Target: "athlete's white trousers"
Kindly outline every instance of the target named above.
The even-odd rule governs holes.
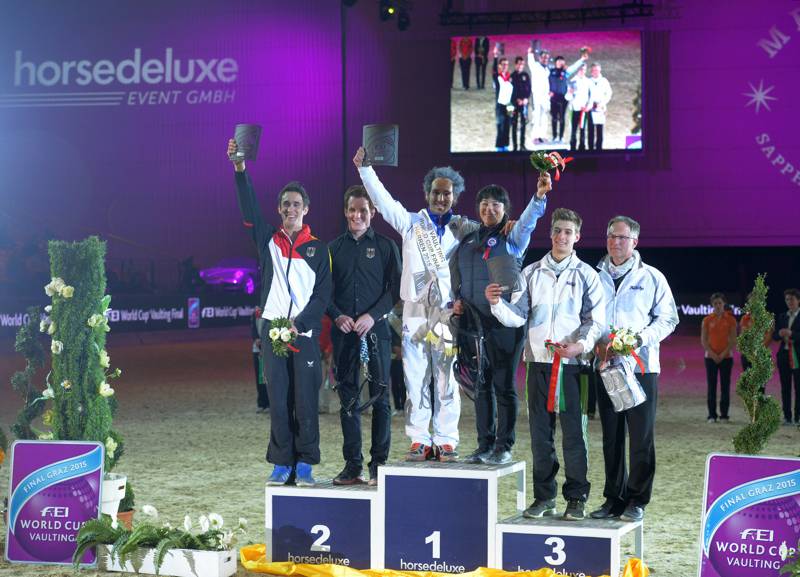
[[[461,405],[458,384],[452,371],[453,357],[449,357],[428,342],[413,342],[412,338],[430,318],[429,307],[419,303],[405,302],[403,310],[403,338],[402,357],[407,395],[405,408],[406,426],[406,433],[413,443],[444,445],[448,444],[456,447],[459,439],[458,426]],[[430,385],[432,375],[434,391],[433,407],[431,407]],[[431,415],[433,419],[433,435],[430,431]],[[441,336],[441,325],[435,331]]]

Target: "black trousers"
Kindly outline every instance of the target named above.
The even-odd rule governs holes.
[[[471,58],[459,58],[459,64],[461,72],[462,86],[465,89],[469,89],[470,72],[471,62],[472,62]]]
[[[484,89],[485,87],[486,70],[487,68],[486,58],[476,56],[474,62],[475,60],[476,81],[476,85],[478,89]]]
[[[708,418],[728,418],[730,399],[730,389],[731,375],[733,364],[733,358],[728,358],[724,359],[718,364],[709,358],[704,358],[707,378],[707,394]],[[719,415],[716,410],[717,390],[717,374],[719,374],[720,392]]]
[[[506,106],[495,102],[496,129],[497,130],[495,147],[508,147],[509,143],[510,119],[506,109]]]
[[[567,101],[563,95],[552,96],[550,101],[551,105],[552,135],[554,140],[563,140],[565,128],[565,120]]]
[[[657,373],[635,374],[647,397],[645,402],[631,409],[619,412],[615,412],[611,401],[602,383],[601,377],[597,373],[597,400],[603,434],[603,452],[605,471],[604,497],[618,504],[621,510],[629,501],[643,508],[650,502],[656,466],[654,431],[657,406]],[[626,465],[626,433],[629,439],[630,449],[630,469]]]
[[[515,105],[511,124],[513,148],[514,150],[518,150],[518,123],[519,125],[519,146],[524,148],[525,144],[526,127],[528,116],[528,105]]]
[[[335,372],[337,387],[341,402],[340,417],[343,435],[343,456],[347,465],[359,469],[363,467],[362,445],[361,414],[353,410],[359,403],[359,389],[361,384],[360,357],[360,338],[355,331],[345,334],[335,328],[332,331]],[[371,339],[373,333],[368,333],[367,337],[370,348],[369,372],[374,378],[370,380],[368,385],[370,397],[380,394],[372,406],[371,446],[370,451],[371,458],[370,465],[384,464],[388,458],[391,431],[390,384],[391,340],[387,338],[377,338],[378,358],[373,354]]]
[[[481,450],[511,450],[515,442],[515,430],[518,407],[518,397],[515,385],[515,376],[524,342],[524,328],[510,328],[499,326],[486,331],[485,347],[489,365],[484,374],[484,384],[478,389],[475,399],[476,424],[478,436],[478,445]]]
[[[571,126],[570,149],[573,150],[585,150],[585,145],[584,141],[585,135],[585,127],[580,123],[581,111],[572,111],[571,120]],[[579,132],[579,142],[575,139]],[[584,113],[584,118],[589,112]],[[576,144],[579,144],[578,148],[576,148]]]
[[[785,420],[792,421],[792,380],[794,384],[794,423],[800,423],[800,368],[792,369],[790,367],[788,351],[782,346],[776,356],[777,363],[781,388],[781,397],[784,416]]]
[[[294,466],[298,461],[314,465],[320,463],[318,409],[319,405],[319,390],[322,380],[320,351],[317,337],[298,336],[294,345],[300,352],[289,352],[287,357],[278,357],[273,353],[268,334],[269,323],[265,323],[262,339],[268,391],[270,401],[270,437],[266,461],[277,465]]]
[[[254,369],[256,382],[257,396],[257,407],[263,409],[269,408],[269,399],[262,369],[262,362],[261,353],[253,353]]]
[[[555,433],[556,413],[547,412],[547,400],[551,370],[551,363],[528,363],[527,385],[529,421],[532,441],[533,463],[533,483],[535,499],[549,500],[555,498],[557,494],[556,476],[560,468],[555,447]],[[588,464],[586,440],[583,435],[583,417],[581,409],[579,369],[577,365],[563,365],[563,385],[566,410],[558,414],[562,435],[562,447],[566,480],[562,488],[563,498],[587,501],[590,489],[590,484],[587,478]]]
[[[604,124],[597,124],[593,122],[592,116],[591,112],[587,112],[588,120],[588,148],[591,150],[601,150],[603,147],[603,140]]]
[[[589,366],[581,365],[580,370],[581,377],[586,379],[588,391],[586,413],[588,415],[593,417],[597,411],[597,387],[603,387],[602,382],[598,374]]]

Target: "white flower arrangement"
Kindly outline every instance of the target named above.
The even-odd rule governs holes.
[[[98,393],[102,396],[107,398],[113,396],[115,391],[106,381],[103,381],[99,387]]]
[[[610,343],[610,350],[616,354],[622,356],[626,356],[631,355],[634,350],[638,347],[641,340],[638,334],[626,328],[616,328],[612,326],[609,337]]]
[[[296,339],[297,334],[293,329],[293,324],[291,320],[287,318],[274,319],[270,323],[270,329],[268,333],[272,346],[273,353],[279,357],[287,357],[289,351],[298,352],[298,349],[293,344]]]
[[[141,511],[143,514],[154,519],[158,519],[158,512],[156,508],[151,505],[147,504],[142,507]]]
[[[99,354],[99,363],[101,367],[105,368],[109,368],[110,366],[110,357],[106,351],[105,350],[101,350]]]
[[[66,287],[66,283],[59,277],[51,278],[51,282],[45,285],[44,289],[47,296],[52,297],[57,295],[61,293],[62,289]]]
[[[110,436],[106,438],[105,445],[106,452],[113,457],[118,447],[118,443]]]
[[[53,340],[51,343],[51,350],[52,354],[58,355],[62,353],[64,347],[62,342],[58,340]]]

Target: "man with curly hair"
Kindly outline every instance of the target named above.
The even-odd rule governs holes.
[[[402,348],[403,366],[407,391],[406,413],[406,432],[412,443],[406,458],[410,461],[422,461],[433,458],[443,461],[456,461],[459,437],[460,397],[453,370],[453,339],[448,327],[453,307],[449,262],[463,236],[479,228],[477,223],[453,214],[452,210],[464,188],[464,181],[460,174],[450,167],[435,167],[428,172],[422,183],[428,207],[416,212],[408,212],[400,202],[394,199],[379,180],[373,168],[366,164],[364,148],[359,148],[353,160],[367,192],[381,215],[402,237],[402,274],[400,284],[400,296],[404,302]],[[429,394],[432,379],[434,394]],[[433,420],[433,434],[429,429]]]

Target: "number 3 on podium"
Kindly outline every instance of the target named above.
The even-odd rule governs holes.
[[[564,551],[565,543],[563,539],[559,537],[550,537],[545,540],[545,545],[552,546],[552,555],[545,556],[544,559],[548,564],[556,566],[561,565],[566,561],[566,555]]]

